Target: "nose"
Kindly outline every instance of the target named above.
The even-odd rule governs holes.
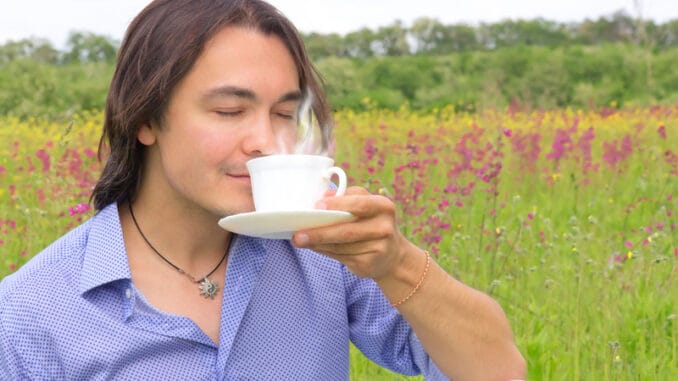
[[[278,143],[275,130],[273,124],[269,115],[262,115],[256,117],[246,133],[246,136],[243,142],[243,149],[248,156],[260,156],[269,155],[276,152]]]

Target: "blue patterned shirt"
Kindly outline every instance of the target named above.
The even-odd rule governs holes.
[[[346,380],[349,376],[349,339],[369,358],[387,368],[405,374],[423,373],[429,379],[445,379],[427,355],[409,325],[390,304],[373,281],[355,276],[338,262],[314,252],[295,248],[287,241],[236,236],[230,251],[222,303],[219,344],[215,344],[192,320],[155,309],[133,285],[116,205],[110,205],[50,246],[0,283],[0,380],[96,380],[107,379],[242,380]]]

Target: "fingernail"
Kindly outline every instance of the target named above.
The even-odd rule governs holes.
[[[323,210],[327,209],[327,204],[323,201],[321,200],[316,203],[316,209],[320,209]]]
[[[294,241],[295,242],[297,246],[304,246],[309,243],[309,238],[307,234],[299,233],[297,234],[295,234]]]

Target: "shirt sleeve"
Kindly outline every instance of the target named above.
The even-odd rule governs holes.
[[[344,278],[346,293],[350,335],[351,340],[358,349],[368,358],[378,364],[395,372],[407,375],[422,375],[428,380],[448,380],[431,360],[408,323],[391,305],[373,280],[360,278],[344,267]]]
[[[7,314],[5,301],[3,298],[3,282],[0,282],[0,381],[19,380],[30,380],[34,379],[22,365],[22,362],[20,357],[16,350],[16,346],[13,344],[12,339],[6,328],[6,322]]]

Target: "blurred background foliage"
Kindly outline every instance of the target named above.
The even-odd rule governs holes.
[[[343,35],[310,33],[303,34],[309,53],[325,80],[332,104],[337,109],[362,110],[369,107],[396,109],[404,104],[414,109],[426,110],[452,104],[456,110],[470,112],[492,108],[503,108],[510,104],[525,109],[574,107],[581,108],[678,103],[678,19],[660,24],[631,16],[621,11],[598,19],[574,23],[560,23],[542,19],[505,21],[478,25],[444,24],[433,18],[420,18],[407,27],[400,20],[375,30],[363,29]],[[72,32],[63,49],[57,49],[47,39],[35,38],[8,42],[0,46],[0,115],[60,117],[83,111],[103,108],[119,42],[108,37],[87,32]]]

